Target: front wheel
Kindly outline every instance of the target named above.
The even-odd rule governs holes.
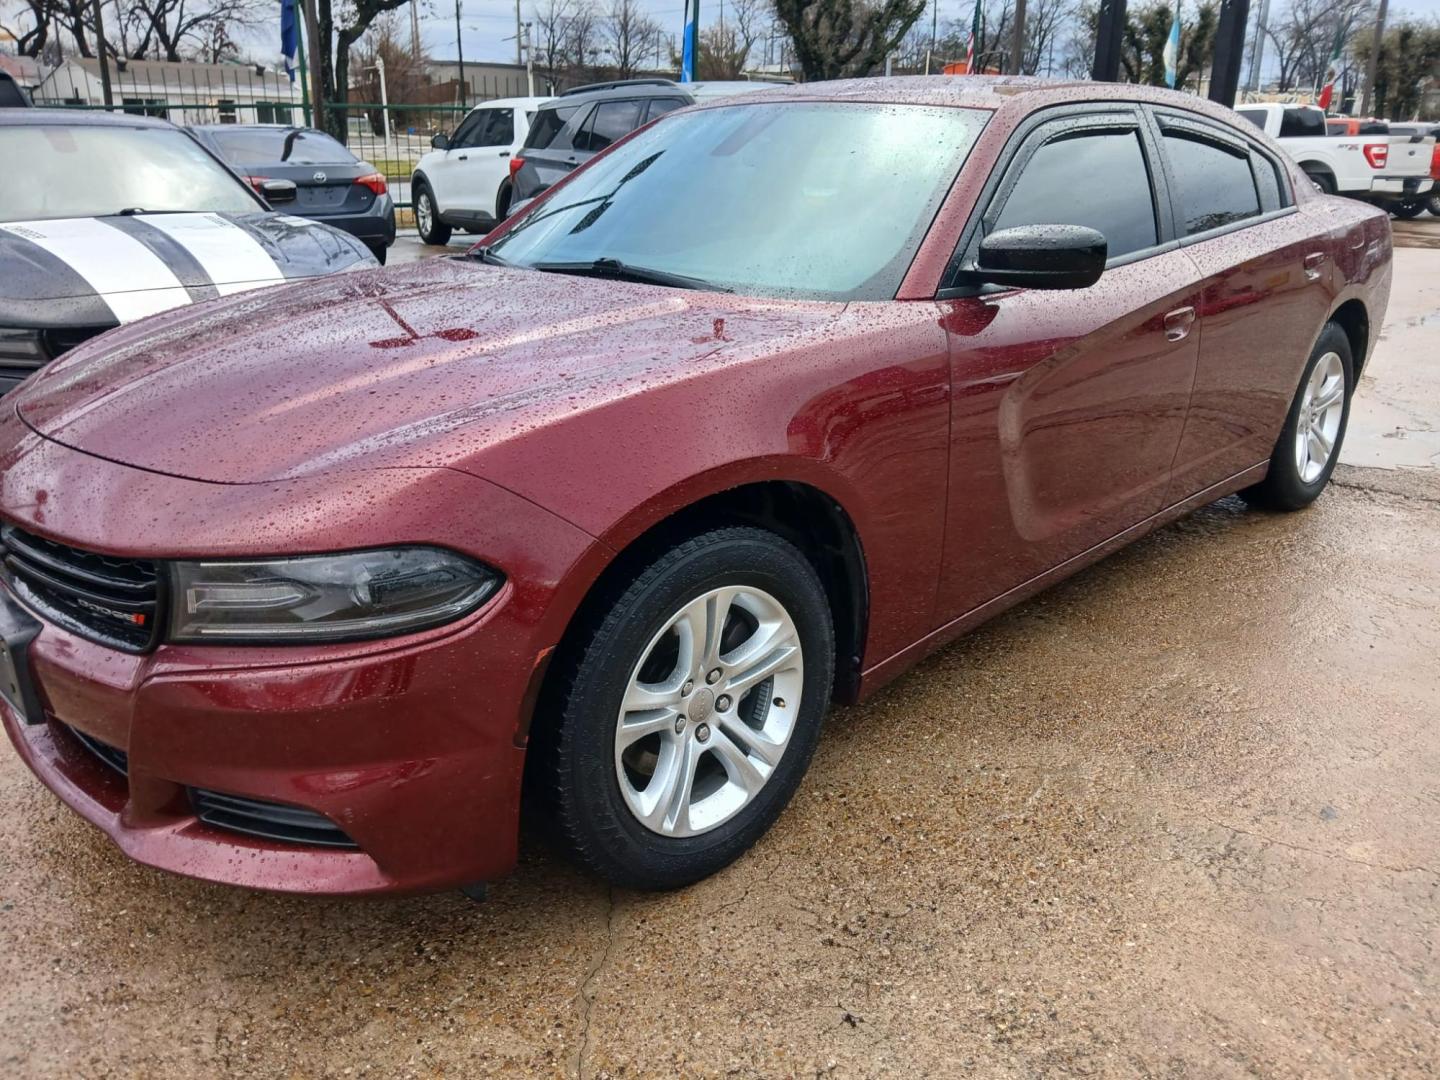
[[[533,763],[562,841],[581,864],[617,885],[642,889],[676,888],[710,875],[741,856],[775,821],[798,786],[812,755],[829,701],[834,663],[834,631],[824,590],[811,564],[788,542],[759,528],[717,528],[673,547],[619,587],[561,661],[556,684],[557,725],[536,735]]]
[[[430,245],[442,246],[449,243],[452,231],[450,227],[440,220],[438,210],[432,193],[426,184],[417,182],[414,186],[414,206],[417,230],[423,243]]]
[[[1313,350],[1272,455],[1266,479],[1240,493],[1250,504],[1273,510],[1295,511],[1312,503],[1324,489],[1336,465],[1346,429],[1354,380],[1353,357],[1348,337],[1336,323],[1327,323]]]

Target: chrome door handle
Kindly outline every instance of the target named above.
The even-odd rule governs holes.
[[[1315,252],[1306,256],[1304,260],[1304,268],[1307,279],[1314,282],[1321,277],[1321,267],[1327,258],[1324,252]]]
[[[1187,337],[1193,325],[1196,313],[1193,306],[1186,306],[1167,313],[1163,320],[1166,340],[1177,343]]]

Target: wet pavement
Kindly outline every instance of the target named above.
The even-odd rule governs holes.
[[[1344,467],[1317,506],[1295,516],[1255,513],[1228,499],[1146,539],[971,634],[860,707],[834,711],[807,780],[779,825],[733,868],[682,893],[655,896],[610,890],[572,870],[530,839],[521,868],[479,906],[456,895],[361,903],[280,898],[194,883],[133,865],[34,781],[8,748],[0,753],[0,1068],[8,1075],[747,1076],[836,1075],[1430,1076],[1440,1055],[1440,663],[1440,471],[1409,453],[1438,417],[1430,367],[1440,352],[1439,251],[1401,251],[1392,319],[1360,392],[1385,408],[1357,413]]]

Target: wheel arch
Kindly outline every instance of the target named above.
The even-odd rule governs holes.
[[[1363,301],[1358,298],[1351,298],[1340,304],[1330,315],[1328,321],[1336,323],[1344,332],[1351,346],[1353,365],[1353,374],[1357,383],[1368,356],[1371,331],[1371,325],[1368,311]]]
[[[664,514],[644,513],[643,526],[630,519],[601,539],[613,554],[590,582],[568,618],[554,655],[560,658],[640,569],[668,548],[692,536],[724,525],[747,525],[767,530],[793,544],[810,562],[825,589],[833,617],[836,640],[835,698],[845,703],[856,699],[870,609],[869,580],[861,534],[851,514],[831,492],[805,480],[765,479],[739,483],[670,503]],[[540,692],[541,703],[554,681],[547,674]],[[536,715],[552,713],[542,705]]]

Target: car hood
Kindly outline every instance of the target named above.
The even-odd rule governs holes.
[[[283,282],[376,264],[362,243],[338,230],[302,218],[270,212],[238,213],[147,213],[143,215],[0,222],[0,326],[56,327],[117,324],[204,300]]]
[[[688,376],[740,354],[756,356],[780,338],[822,325],[844,310],[840,303],[772,301],[486,266],[476,261],[443,259],[329,278],[206,304],[111,332],[66,354],[15,394],[18,414],[36,432],[75,449],[149,470],[214,482],[262,482],[345,468],[453,464],[491,443],[519,436],[555,418]]]

